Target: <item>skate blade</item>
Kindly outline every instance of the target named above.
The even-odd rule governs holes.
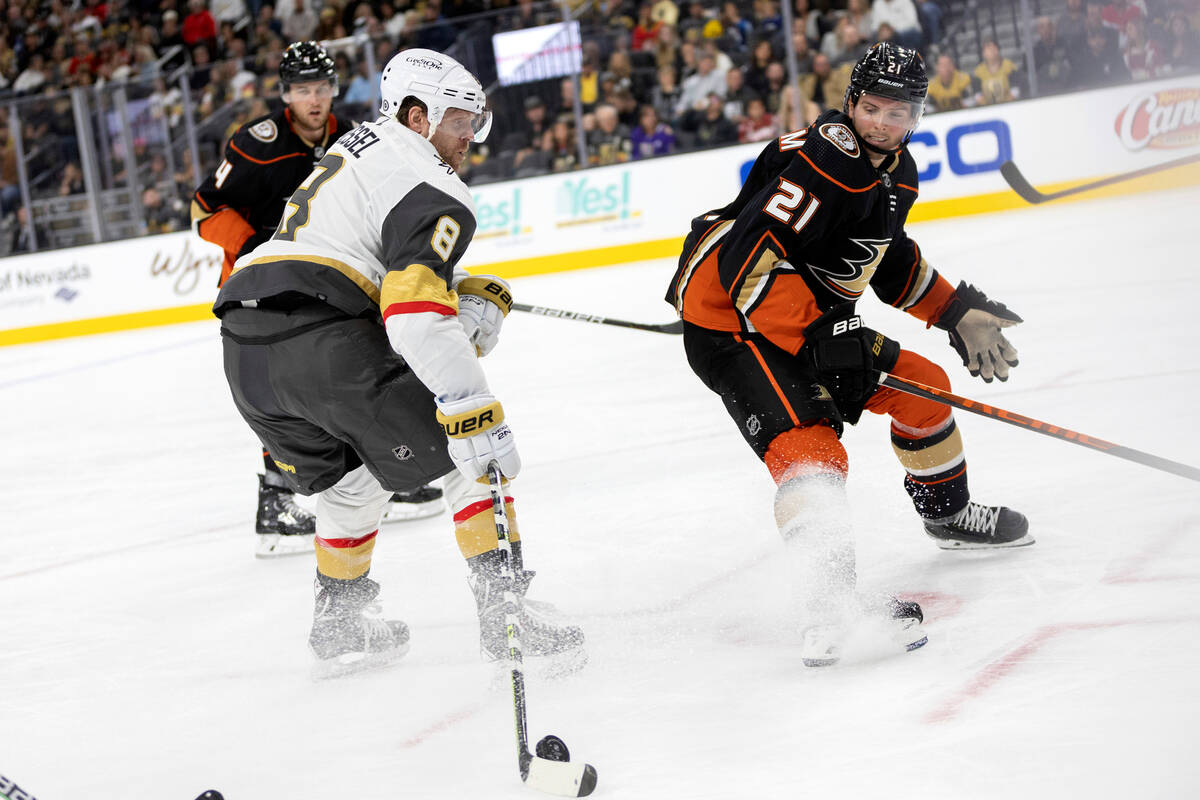
[[[802,654],[803,666],[816,668],[833,666],[843,660],[843,655],[855,663],[888,657],[899,652],[911,652],[928,644],[928,638],[920,624],[913,618],[903,620],[887,620],[865,621],[853,627],[844,637],[842,643]]]
[[[337,658],[317,660],[313,665],[311,672],[312,678],[316,680],[324,680],[342,677],[382,667],[397,661],[409,652],[410,644],[406,642],[400,646],[382,653],[364,654],[348,654]]]
[[[408,503],[389,503],[382,520],[386,524],[404,522],[433,517],[440,515],[446,508],[444,501],[440,498],[436,500],[418,504]]]
[[[816,624],[808,627],[802,633],[802,645],[801,660],[805,667],[825,667],[834,665],[840,660],[842,653],[842,647],[846,633],[840,626],[827,624]]]
[[[838,657],[829,656],[831,657],[817,658],[802,658],[802,662],[805,667],[826,667],[834,665],[840,660]]]
[[[313,553],[315,534],[299,535],[267,534],[256,534],[257,539],[255,554],[256,558],[274,558],[278,557]]]
[[[1036,540],[1031,535],[1027,534],[1019,539],[1008,542],[993,543],[980,541],[976,542],[953,540],[948,540],[932,537],[939,548],[945,550],[989,550],[1029,546],[1034,544]]]

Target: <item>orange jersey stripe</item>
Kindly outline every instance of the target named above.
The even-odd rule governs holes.
[[[309,157],[309,153],[292,153],[265,160],[252,157],[239,148],[231,140],[228,147],[250,162],[262,165],[269,164],[292,158],[305,157]]]
[[[859,193],[868,191],[878,185],[879,181],[877,180],[866,186],[858,189],[852,188],[838,181],[817,167],[813,161],[800,149],[796,153],[804,158],[810,165],[812,169],[832,183],[852,193]]]
[[[757,347],[751,342],[744,339],[740,336],[735,336],[736,340],[745,344],[752,352],[776,393],[794,425],[798,425],[799,421],[798,416],[788,401],[784,393],[766,363]]]

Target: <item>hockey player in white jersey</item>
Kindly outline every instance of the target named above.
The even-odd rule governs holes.
[[[429,50],[411,49],[393,56],[382,73],[382,116],[345,134],[290,198],[275,236],[238,260],[213,309],[222,320],[226,373],[237,408],[273,454],[295,491],[317,495],[317,593],[310,644],[322,672],[333,673],[404,655],[410,634],[404,622],[381,619],[374,601],[380,586],[368,576],[381,514],[392,492],[410,490],[441,476],[478,608],[482,650],[495,659],[508,653],[501,600],[506,588],[485,474],[489,462],[497,460],[506,479],[521,469],[514,438],[478,360],[493,349],[512,301],[509,287],[498,277],[469,275],[457,265],[476,229],[472,198],[456,173],[472,142],[485,138],[492,122],[480,83],[455,60]],[[511,497],[505,497],[509,515],[525,655],[582,656],[583,633],[576,627],[556,623],[546,604],[523,601],[533,574],[523,568]]]

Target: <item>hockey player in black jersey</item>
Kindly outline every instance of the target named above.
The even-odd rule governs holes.
[[[219,284],[223,284],[239,256],[254,249],[273,234],[283,214],[287,200],[339,137],[351,127],[331,113],[332,101],[339,91],[335,63],[317,42],[298,42],[287,47],[280,64],[280,85],[285,106],[272,114],[250,121],[231,136],[220,164],[195,192],[191,209],[193,226],[200,236],[226,251]],[[270,557],[311,552],[315,523],[313,516],[294,502],[293,494],[268,451],[263,451],[264,473],[259,476],[256,556]],[[441,490],[428,486],[395,496],[386,516],[391,521],[420,518],[442,512]]]
[[[810,128],[784,135],[763,149],[734,202],[694,219],[667,296],[685,322],[684,345],[690,365],[705,384],[717,394],[777,483],[774,514],[794,565],[798,591],[809,620],[802,655],[808,666],[835,663],[849,630],[866,619],[883,626],[908,650],[925,644],[920,606],[891,598],[865,600],[856,592],[854,549],[845,490],[848,455],[839,440],[845,423],[855,424],[864,410],[891,416],[891,441],[905,473],[904,484],[929,536],[943,549],[979,549],[1033,544],[1025,517],[1010,509],[971,501],[961,438],[948,407],[879,386],[880,370],[949,390],[949,380],[941,367],[862,325],[853,305],[869,286],[881,300],[949,333],[950,341],[973,376],[1006,380],[1018,354],[1001,331],[1021,318],[968,284],[955,289],[924,260],[919,246],[905,233],[904,222],[918,194],[917,167],[905,146],[922,115],[928,83],[921,57],[914,51],[884,42],[874,46],[854,67],[842,110],[825,112]]]

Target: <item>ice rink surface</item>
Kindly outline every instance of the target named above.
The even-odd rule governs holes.
[[[585,671],[557,681],[528,677],[531,738],[554,732],[600,771],[596,797],[661,800],[715,798],[1179,798],[1200,796],[1196,735],[1200,714],[1200,484],[960,411],[975,500],[1012,505],[1030,517],[1035,547],[987,553],[941,552],[924,534],[904,491],[883,418],[871,417],[846,433],[861,586],[921,600],[930,644],[908,655],[861,653],[826,671],[803,668],[771,504],[773,484],[721,408],[685,365],[680,338],[513,313],[486,368],[512,423],[525,467],[514,488],[535,598],[554,601],[585,625],[591,660]],[[510,696],[502,675],[478,658],[474,609],[448,516],[383,528],[372,567],[387,607],[412,625],[413,651],[391,669],[314,683],[307,648],[314,558],[253,559],[257,443],[235,412],[222,376],[216,321],[0,349],[0,771],[43,800],[82,798],[188,800],[213,787],[232,800],[532,797],[517,777]],[[909,230],[944,276],[971,281],[1025,317],[1010,334],[1022,361],[1007,385],[970,379],[940,333],[866,296],[859,305],[868,323],[946,366],[959,394],[1192,465],[1199,464],[1196,231],[1199,188],[915,225]],[[514,281],[517,300],[650,322],[672,319],[661,297],[674,266],[667,260]]]

